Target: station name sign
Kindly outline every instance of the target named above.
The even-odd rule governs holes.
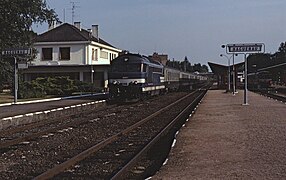
[[[3,50],[1,54],[4,56],[8,56],[21,55],[31,55],[32,53],[32,48],[11,48],[13,49],[9,49]]]
[[[228,53],[254,53],[261,52],[265,49],[263,49],[263,44],[228,44],[227,47]]]

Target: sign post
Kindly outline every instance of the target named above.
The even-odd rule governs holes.
[[[248,102],[248,96],[247,79],[248,81],[247,75],[248,77],[247,70],[247,55],[252,54],[265,52],[265,45],[262,43],[248,43],[244,44],[227,44],[226,47],[226,53],[229,54],[244,54],[244,61],[245,65],[244,76],[245,80],[244,87],[244,101],[243,105],[249,105]]]
[[[18,103],[17,102],[18,96],[18,72],[17,57],[23,55],[31,55],[32,53],[32,48],[14,48],[12,49],[8,49],[4,50],[1,52],[2,56],[9,56],[14,58],[14,104]]]

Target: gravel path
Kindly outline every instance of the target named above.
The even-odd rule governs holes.
[[[152,179],[286,179],[286,174],[286,105],[253,93],[249,93],[249,106],[242,106],[243,100],[243,91],[241,91],[235,96],[224,93],[218,89],[214,91],[209,91],[195,114],[181,131],[177,137],[177,144],[170,154],[168,163],[164,166],[161,169]]]

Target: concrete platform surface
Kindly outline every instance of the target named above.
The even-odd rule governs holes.
[[[206,95],[196,112],[181,130],[177,137],[176,145],[171,151],[166,165],[162,167],[152,179],[236,179],[286,179],[286,104],[249,92],[249,106],[243,106],[243,90],[234,96],[221,90],[210,90]]]

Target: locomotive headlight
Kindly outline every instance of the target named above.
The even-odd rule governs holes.
[[[128,84],[131,85],[137,85],[139,83],[136,81],[132,81]]]

